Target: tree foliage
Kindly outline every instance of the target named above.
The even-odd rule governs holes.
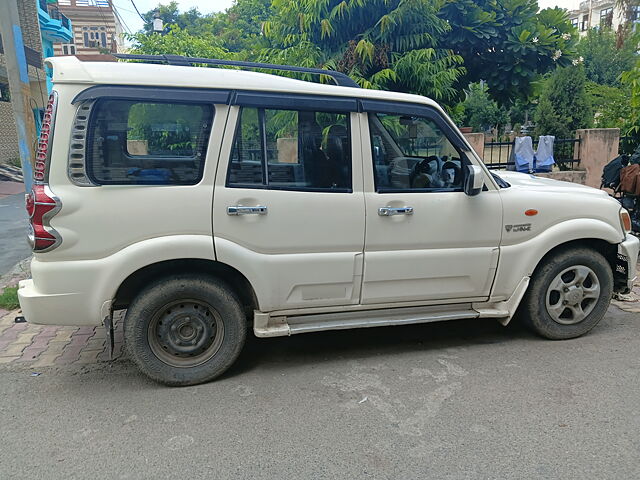
[[[141,54],[156,55],[168,54],[181,55],[205,58],[228,58],[229,54],[227,50],[220,46],[215,38],[210,34],[194,35],[175,25],[164,35],[156,33],[151,34],[139,33],[131,35],[128,38],[132,43],[131,53]]]
[[[527,99],[534,93],[534,85],[539,78],[559,66],[568,66],[575,58],[576,33],[563,10],[557,9],[538,11],[536,0],[237,0],[226,12],[203,15],[195,8],[181,13],[175,1],[157,6],[157,13],[171,30],[170,37],[180,41],[186,34],[199,46],[190,48],[184,43],[170,45],[158,39],[145,40],[138,34],[133,37],[137,49],[158,51],[161,46],[168,46],[167,54],[205,49],[201,40],[211,41],[211,45],[236,58],[333,69],[347,73],[363,87],[394,90],[430,96],[451,107],[463,99],[463,86],[485,80],[489,93],[501,106]],[[155,9],[143,14],[146,21],[144,29],[150,36]]]
[[[214,16],[211,23],[211,31],[219,40],[224,47],[233,52],[242,52],[247,51],[248,55],[254,54],[256,50],[260,48],[260,40],[262,28],[262,23],[270,18],[271,12],[271,0],[243,0],[237,2],[225,12]]]
[[[620,86],[620,77],[623,72],[629,70],[633,67],[636,58],[634,42],[628,40],[619,45],[618,36],[609,29],[591,29],[579,43],[577,49],[579,55],[583,58],[587,79],[600,85]]]
[[[273,0],[273,15],[264,25],[264,33],[269,45],[262,53],[262,58],[268,61],[334,69],[348,74],[363,87],[385,89],[428,95],[445,102],[457,96],[456,82],[464,74],[463,59],[449,50],[438,47],[438,39],[449,30],[448,24],[438,16],[439,1],[423,0]]]
[[[640,137],[640,58],[637,58],[633,67],[622,74],[621,79],[624,85],[628,87],[630,91],[630,103],[631,111],[625,133],[633,136]],[[640,44],[640,33],[636,33],[631,40],[635,45]]]
[[[578,36],[565,11],[559,8],[538,11],[537,0],[447,0],[438,15],[452,26],[441,42],[441,46],[452,49],[463,58],[467,73],[463,81],[467,83],[485,80],[492,95],[501,103],[509,103],[518,98],[527,98],[532,92],[532,83],[540,75],[571,64],[575,57],[575,48]]]
[[[598,128],[620,128],[623,133],[628,127],[628,121],[632,114],[629,98],[631,93],[628,87],[618,87],[606,85],[602,85],[589,81],[586,84],[586,91],[590,98],[594,112],[594,126]]]
[[[192,8],[184,12],[179,12],[178,1],[172,1],[167,4],[160,4],[154,9],[142,14],[144,21],[143,29],[145,33],[150,34],[154,33],[153,26],[153,21],[156,14],[161,18],[165,27],[168,30],[175,26],[179,27],[182,30],[188,30],[191,35],[198,36],[202,34],[211,33],[209,28],[213,15],[202,15],[196,7]]]
[[[579,65],[557,69],[548,79],[535,113],[536,135],[554,135],[558,138],[572,138],[576,130],[590,127],[593,121],[593,111],[585,89],[586,77],[583,66]]]
[[[469,84],[469,89],[465,92],[466,97],[462,104],[464,108],[464,125],[472,127],[474,132],[483,132],[494,128],[499,131],[508,123],[509,119],[506,111],[502,108],[498,106],[497,102],[491,99],[488,92],[488,87],[483,83]]]

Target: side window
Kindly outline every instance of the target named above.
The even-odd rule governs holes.
[[[369,113],[369,121],[376,188],[378,192],[419,190],[424,191],[462,191],[463,181],[463,165],[462,156],[434,121],[428,118],[403,115],[395,115],[379,113]]]
[[[101,100],[96,103],[91,113],[87,154],[87,175],[96,184],[157,184],[193,185],[201,181],[213,114],[213,106],[204,104],[156,103],[125,100]]]
[[[352,187],[351,162],[351,146],[348,114],[342,113],[247,108],[242,107],[240,114],[228,171],[227,186],[231,187],[350,192]]]

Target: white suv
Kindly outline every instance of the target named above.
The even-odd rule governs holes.
[[[177,57],[137,57],[147,63],[82,63],[74,57],[51,58],[55,87],[48,104],[37,156],[34,187],[27,200],[33,231],[32,279],[21,282],[18,296],[26,319],[35,324],[105,325],[112,334],[112,311],[126,308],[125,341],[129,354],[144,373],[169,385],[188,385],[211,380],[226,370],[241,352],[249,326],[259,338],[327,330],[491,317],[506,325],[518,309],[527,325],[549,339],[567,339],[589,332],[604,316],[613,292],[628,292],[635,278],[639,239],[629,235],[629,216],[618,203],[599,190],[523,174],[488,171],[439,105],[425,97],[357,88],[346,76],[326,71],[339,85],[318,84],[255,72],[218,68],[193,68],[190,63],[234,63]]]

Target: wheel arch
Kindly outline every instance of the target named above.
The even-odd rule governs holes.
[[[583,238],[567,241],[559,244],[549,249],[540,259],[533,270],[532,275],[535,275],[536,271],[544,264],[546,260],[562,251],[574,248],[588,248],[602,254],[609,264],[614,274],[616,270],[616,264],[617,244],[613,244],[601,238]]]
[[[224,263],[208,259],[192,258],[181,258],[161,261],[147,265],[133,272],[120,283],[113,300],[113,309],[125,309],[140,291],[150,282],[160,278],[178,274],[193,273],[205,274],[215,278],[227,284],[234,292],[243,306],[248,318],[251,318],[254,310],[259,308],[257,297],[249,280],[238,270]]]

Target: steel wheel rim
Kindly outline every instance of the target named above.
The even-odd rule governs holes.
[[[156,312],[150,321],[147,334],[150,348],[156,357],[163,362],[173,367],[188,368],[201,365],[211,359],[220,349],[224,336],[224,325],[220,316],[212,306],[205,302],[193,299],[183,299],[166,304]]]
[[[565,269],[554,278],[547,289],[545,300],[547,312],[555,322],[564,325],[573,325],[582,322],[593,310],[598,302],[601,288],[597,275],[591,268],[583,265],[575,265]]]

